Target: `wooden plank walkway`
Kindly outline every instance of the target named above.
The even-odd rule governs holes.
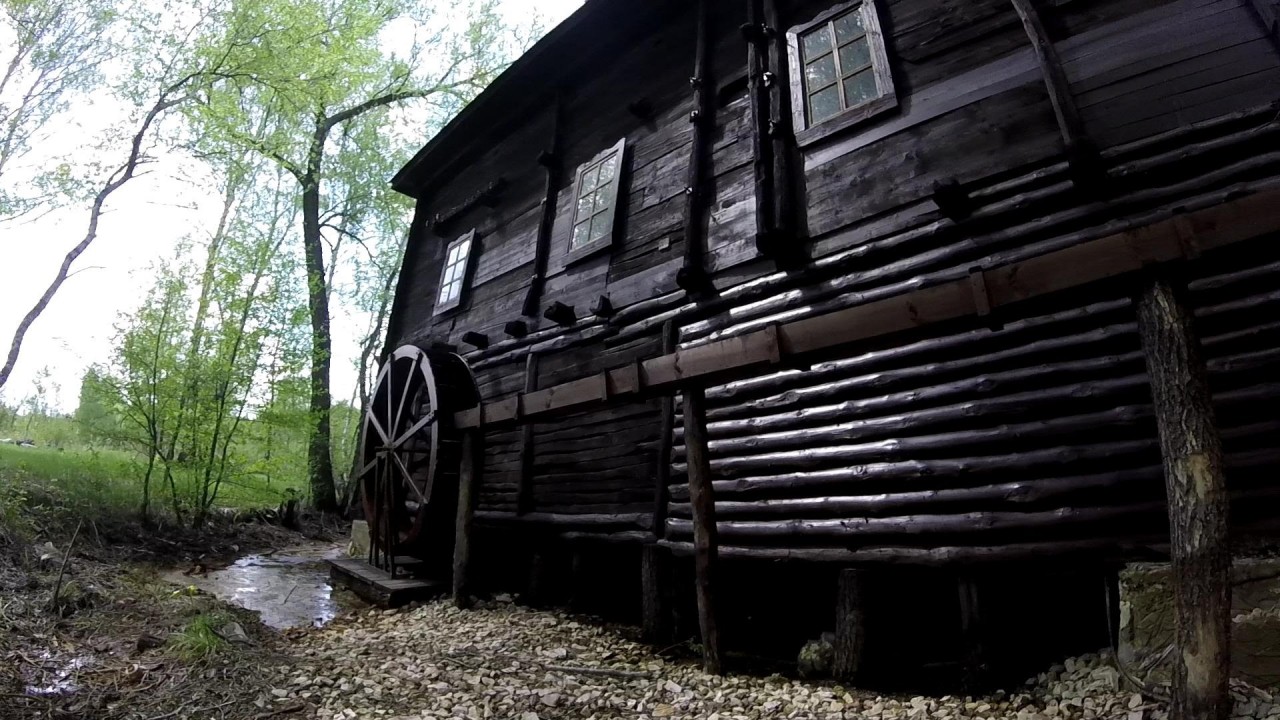
[[[449,589],[449,583],[445,581],[405,577],[394,577],[360,559],[340,558],[329,560],[331,581],[334,585],[350,589],[365,600],[382,607],[398,607],[413,601],[427,600],[446,593]]]

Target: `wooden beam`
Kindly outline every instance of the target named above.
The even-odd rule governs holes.
[[[710,280],[704,264],[706,248],[704,219],[708,201],[708,167],[710,163],[712,136],[715,126],[715,110],[712,102],[715,90],[712,74],[710,24],[711,0],[696,0],[697,6],[695,65],[690,81],[693,91],[693,107],[689,119],[693,126],[687,184],[685,189],[684,228],[685,258],[676,276],[677,285],[690,294],[701,294],[710,290]]]
[[[807,355],[938,322],[976,316],[1005,306],[1140,271],[1148,266],[1181,260],[1280,230],[1280,190],[1268,190],[1198,211],[1178,215],[1005,266],[977,271],[981,278],[966,277],[897,296],[775,326],[652,358],[641,363],[640,377],[644,390],[654,394],[693,380],[705,383],[749,376],[765,366],[801,360]],[[542,390],[520,401],[523,412],[491,403],[455,414],[457,427],[509,422],[578,408],[608,399],[608,393],[597,390],[633,371],[630,366]],[[974,285],[979,281],[986,288],[985,303],[975,300]]]
[[[686,387],[683,392],[683,412],[686,444],[689,456],[688,483],[694,518],[694,545],[695,585],[702,645],[704,671],[710,674],[720,674],[722,669],[720,655],[715,580],[717,568],[717,535],[709,453],[707,445],[705,394],[701,387]]]
[[[535,317],[541,304],[552,235],[557,206],[556,200],[562,171],[561,150],[561,131],[563,104],[561,96],[557,92],[552,109],[552,126],[548,146],[538,157],[538,162],[544,169],[544,192],[541,201],[541,216],[536,239],[533,272],[522,306],[522,314],[527,317]]]
[[[1233,703],[1228,693],[1231,600],[1228,531],[1228,500],[1220,435],[1216,426],[1207,372],[1193,324],[1194,316],[1182,297],[1184,290],[1159,277],[1148,282],[1138,301],[1138,325],[1150,377],[1159,430],[1168,501],[1173,575],[1175,642],[1171,716],[1172,720],[1228,720]]]
[[[526,423],[522,426],[519,482],[517,492],[517,510],[522,514],[532,512],[534,508],[533,485],[535,468],[534,457],[535,448],[533,423]],[[524,389],[525,397],[537,390],[539,357],[536,353],[529,353],[526,359]],[[519,399],[517,399],[516,413],[519,413]]]
[[[1089,145],[1085,128],[1069,86],[1062,62],[1046,30],[1034,0],[1010,0],[1022,23],[1040,67],[1060,131],[1069,153],[1075,153]]]
[[[773,213],[771,229],[775,239],[789,240],[795,237],[797,225],[795,171],[797,160],[795,153],[795,136],[791,126],[790,86],[786,79],[790,76],[786,36],[782,30],[785,26],[778,0],[763,0],[763,21],[773,31],[768,50],[768,73],[765,77],[770,97],[770,121],[767,129],[772,147],[772,157]]]
[[[470,430],[463,433],[462,440],[457,511],[456,515],[452,581],[452,596],[455,607],[466,608],[471,605],[470,577],[471,542],[474,516],[482,466],[481,434],[480,430]]]

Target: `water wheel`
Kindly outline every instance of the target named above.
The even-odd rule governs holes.
[[[384,363],[363,420],[358,477],[362,491],[365,515],[371,534],[369,562],[395,576],[398,561],[411,557],[421,574],[446,578],[452,557],[461,444],[461,437],[453,423],[453,413],[473,406],[479,401],[474,379],[464,360],[456,354],[408,346],[399,347]]]

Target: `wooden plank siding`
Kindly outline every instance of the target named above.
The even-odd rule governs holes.
[[[712,54],[717,97],[705,261],[717,293],[694,300],[675,287],[683,255],[682,216],[692,133],[693,3],[655,2],[653,24],[635,26],[625,47],[584,49],[582,67],[553,83],[565,99],[561,178],[542,300],[572,306],[578,321],[566,326],[527,316],[528,338],[507,338],[502,327],[520,316],[533,265],[544,174],[534,159],[550,142],[550,113],[540,108],[479,152],[455,176],[424,189],[422,218],[449,211],[502,175],[507,184],[496,207],[476,207],[450,230],[476,229],[476,267],[459,310],[432,316],[445,239],[426,232],[409,251],[388,345],[440,341],[458,345],[465,331],[488,334],[489,348],[462,346],[486,403],[513,401],[523,386],[524,355],[540,353],[539,388],[568,383],[660,355],[662,324],[673,322],[686,349],[964,279],[973,268],[1012,264],[1168,216],[1186,203],[1220,203],[1280,175],[1275,115],[1259,108],[1280,97],[1280,57],[1248,0],[1123,0],[1042,7],[1088,137],[1099,147],[1102,185],[1092,190],[1073,185],[1043,76],[1009,0],[889,0],[879,2],[899,109],[796,151],[805,265],[783,268],[756,252],[752,122],[745,87],[744,3],[714,3]],[[844,356],[707,387],[710,449],[722,543],[729,547],[784,547],[830,552],[900,543],[926,548],[1023,543],[1029,532],[1065,541],[1160,536],[1159,460],[1130,304],[1122,286],[1109,284],[978,321],[950,323],[850,350]],[[612,533],[635,516],[652,517],[661,401],[648,397],[534,422],[533,512],[519,514],[520,430],[486,427],[476,522],[529,524],[576,533]],[[1251,243],[1195,265],[1194,297],[1202,317],[1232,466],[1230,480],[1240,493],[1264,492],[1263,474],[1277,465],[1263,439],[1280,426],[1278,388],[1265,378],[1280,364],[1280,328],[1257,318],[1280,298],[1280,255],[1264,243]],[[617,233],[612,251],[569,263],[575,167],[622,137],[627,146]],[[678,429],[665,539],[683,544],[691,530]],[[935,187],[957,182],[970,201],[968,217],[950,218],[936,204]],[[805,22],[833,4],[826,0],[779,2],[785,26]],[[614,312],[597,318],[589,310],[603,295]],[[653,110],[646,118],[633,111],[641,100]]]

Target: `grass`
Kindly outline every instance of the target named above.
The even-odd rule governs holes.
[[[0,521],[4,527],[21,530],[29,525],[32,513],[38,516],[84,517],[102,519],[136,517],[142,501],[142,481],[145,471],[145,464],[132,453],[111,449],[28,447],[0,444]],[[273,507],[280,503],[288,483],[242,482],[223,482],[214,506],[241,509]],[[170,494],[160,470],[152,477],[151,500],[153,512],[165,513],[170,505]],[[178,474],[177,482],[179,498],[196,498],[198,479],[188,474]]]
[[[229,643],[216,631],[231,621],[227,617],[219,613],[197,615],[180,631],[169,637],[168,646],[174,654],[186,661],[199,661],[213,656],[226,647]]]

